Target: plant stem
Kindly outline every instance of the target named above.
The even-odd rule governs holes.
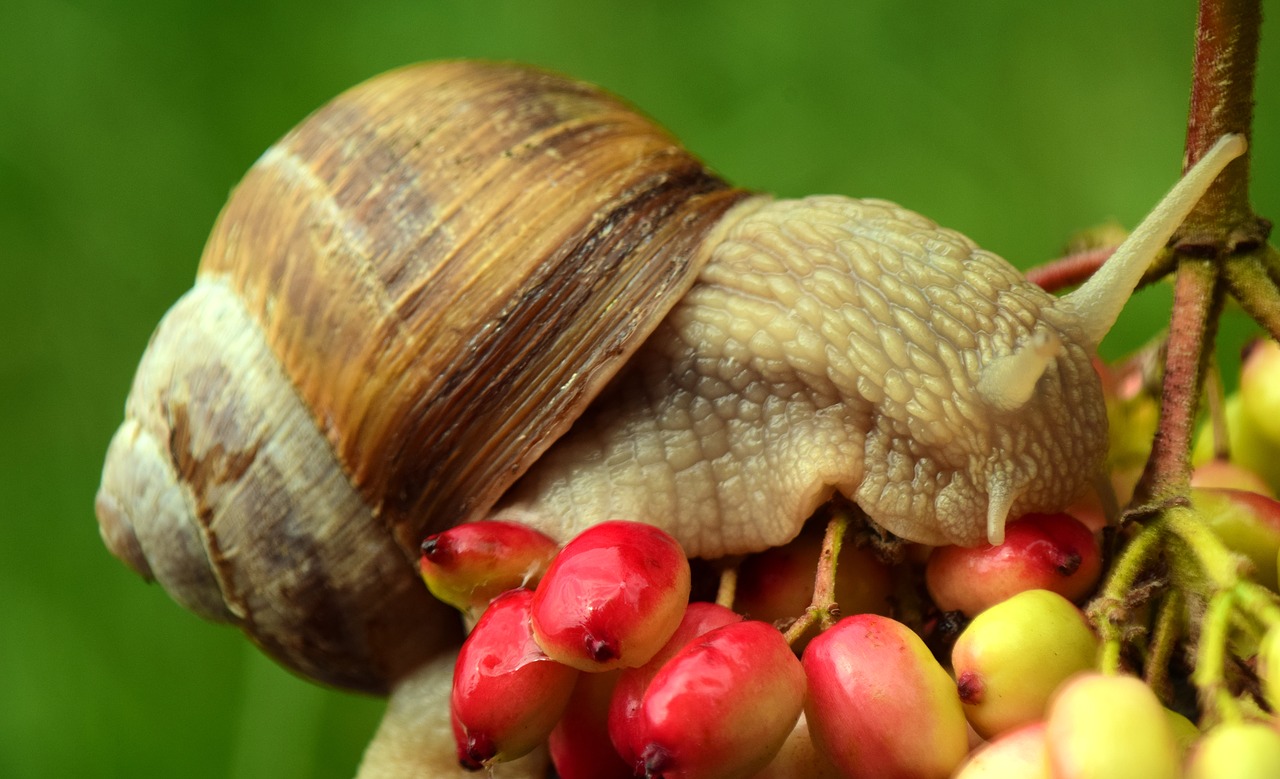
[[[1132,591],[1139,577],[1148,567],[1153,556],[1160,552],[1159,542],[1162,536],[1163,525],[1158,518],[1138,532],[1129,542],[1112,568],[1104,590],[1089,604],[1088,614],[1103,642],[1098,666],[1105,673],[1117,673],[1121,667],[1121,657],[1124,640],[1123,624],[1128,621],[1130,615],[1126,596]]]
[[[1251,142],[1254,86],[1261,25],[1261,0],[1199,0],[1192,84],[1185,150],[1184,171],[1197,161],[1220,137],[1228,133],[1242,133]],[[1186,256],[1212,257],[1235,252],[1242,241],[1257,246],[1262,243],[1249,227],[1257,227],[1248,196],[1249,152],[1232,162],[1218,178],[1191,214],[1175,239],[1176,253]]]
[[[1246,260],[1230,263],[1226,267],[1226,281],[1232,295],[1255,321],[1267,330],[1274,339],[1280,340],[1280,295],[1280,286],[1276,280],[1280,273],[1280,252],[1267,245]]]
[[[1223,299],[1218,265],[1208,261],[1185,259],[1179,263],[1162,386],[1160,421],[1153,442],[1152,451],[1135,495],[1137,501],[1159,504],[1186,495],[1190,484],[1190,453],[1197,409]]]
[[[1172,589],[1160,603],[1155,625],[1149,645],[1149,653],[1145,661],[1144,676],[1146,681],[1163,701],[1168,703],[1172,697],[1172,688],[1169,675],[1169,665],[1181,634],[1182,611],[1185,606],[1184,600],[1178,589]]]
[[[824,631],[835,622],[838,607],[835,598],[835,587],[837,566],[844,537],[850,522],[850,515],[844,509],[835,509],[827,526],[816,574],[813,598],[808,608],[787,630],[785,636],[788,642],[793,644],[802,637],[816,621]]]
[[[732,610],[736,595],[736,590],[738,578],[738,565],[736,561],[731,564],[724,566],[720,571],[719,583],[715,602],[719,605]]]
[[[1115,252],[1115,246],[1110,246],[1083,251],[1051,260],[1026,271],[1025,278],[1029,281],[1052,293],[1081,283],[1089,278]]]
[[[1171,324],[1159,429],[1138,492],[1139,498],[1157,504],[1185,495],[1189,484],[1189,455],[1194,419],[1222,303],[1223,291],[1221,281],[1228,258],[1262,248],[1270,225],[1253,214],[1248,198],[1249,153],[1228,165],[1174,236],[1172,244],[1178,275]],[[1261,19],[1260,0],[1200,0],[1184,161],[1185,171],[1215,142],[1228,132],[1251,136],[1254,88]]]
[[[1208,725],[1224,721],[1230,722],[1240,720],[1240,710],[1226,683],[1225,670],[1230,623],[1234,602],[1233,594],[1230,590],[1217,593],[1211,600],[1203,623],[1192,680],[1199,691],[1202,705]]]

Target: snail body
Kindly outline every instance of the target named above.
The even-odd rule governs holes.
[[[1087,285],[1055,299],[961,235],[888,202],[833,197],[780,201],[726,185],[652,123],[596,88],[523,67],[454,62],[402,69],[357,87],[325,106],[263,155],[230,198],[206,247],[195,287],[166,315],[148,347],[108,457],[97,505],[102,534],[112,551],[202,615],[239,624],[267,651],[296,671],[341,687],[387,692],[454,642],[457,627],[419,582],[413,564],[420,539],[433,529],[490,515],[523,520],[559,539],[616,515],[651,522],[674,534],[690,554],[713,556],[758,550],[791,539],[817,504],[839,491],[887,530],[924,544],[999,542],[1009,512],[1058,509],[1094,475],[1106,447],[1105,411],[1089,358],[1153,256],[1221,167],[1244,150],[1240,138],[1216,146]]]

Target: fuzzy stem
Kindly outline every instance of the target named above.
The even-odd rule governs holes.
[[[1187,494],[1190,482],[1190,452],[1198,402],[1210,356],[1223,299],[1218,265],[1210,262],[1185,259],[1179,264],[1167,348],[1164,379],[1162,383],[1160,419],[1147,465],[1134,496],[1142,502],[1160,503]]]
[[[1244,581],[1239,583],[1235,589],[1235,595],[1242,611],[1257,623],[1264,633],[1273,628],[1280,625],[1280,596],[1263,586],[1251,581]]]
[[[1193,75],[1185,149],[1184,170],[1189,169],[1222,135],[1241,132],[1251,142],[1254,88],[1261,23],[1261,0],[1200,0],[1197,20]],[[1249,160],[1247,151],[1243,158],[1234,160],[1218,178],[1187,219],[1176,243],[1180,254],[1198,256],[1218,255],[1227,230],[1245,228],[1255,220],[1248,199]]]
[[[1252,566],[1247,558],[1228,549],[1215,533],[1202,522],[1191,508],[1179,507],[1167,510],[1164,517],[1166,527],[1182,542],[1192,559],[1178,561],[1174,571],[1190,571],[1197,577],[1203,577],[1215,592],[1234,588]]]
[[[808,608],[787,630],[785,636],[788,643],[793,644],[801,638],[816,621],[823,631],[833,625],[839,610],[835,598],[835,589],[837,566],[844,537],[851,520],[849,514],[844,509],[835,509],[828,523],[816,574],[813,598]]]
[[[1163,524],[1157,520],[1148,524],[1129,542],[1114,565],[1103,590],[1089,605],[1089,615],[1102,640],[1099,667],[1104,673],[1118,673],[1121,667],[1121,656],[1124,640],[1123,624],[1129,620],[1129,610],[1125,604],[1127,595],[1132,591],[1139,577],[1148,566],[1153,556],[1159,553]]]
[[[1227,648],[1234,603],[1233,593],[1229,590],[1220,592],[1211,599],[1203,622],[1192,680],[1199,692],[1206,719],[1212,724],[1219,722],[1234,722],[1240,720],[1240,710],[1226,683],[1225,675]]]
[[[1280,285],[1276,282],[1280,273],[1280,252],[1268,245],[1259,253],[1228,264],[1225,269],[1226,282],[1233,297],[1239,301],[1244,310],[1276,340],[1280,340],[1280,295]]]
[[[1166,704],[1172,697],[1172,687],[1169,675],[1169,665],[1175,648],[1181,635],[1181,626],[1184,601],[1178,589],[1172,589],[1161,601],[1154,629],[1149,645],[1149,650],[1144,669],[1145,681]]]

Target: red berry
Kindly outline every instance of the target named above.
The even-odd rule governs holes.
[[[551,759],[560,779],[630,779],[633,775],[631,764],[619,756],[610,739],[608,724],[609,706],[620,673],[616,671],[596,674],[580,674],[577,684],[561,719],[550,735],[548,744]]]
[[[954,682],[915,633],[899,622],[876,615],[856,615],[844,619],[812,640],[803,655],[803,665],[810,685],[805,711],[814,743],[846,776],[855,779],[946,779],[968,752],[967,726]]]
[[[1080,601],[1093,591],[1101,574],[1101,558],[1097,538],[1073,516],[1060,514],[1029,514],[1007,525],[1005,542],[997,547],[985,544],[970,548],[948,546],[935,549],[926,566],[926,585],[936,604],[944,611],[958,610],[971,617],[1019,592],[1034,589],[1051,590],[1072,601]]]
[[[421,546],[420,572],[432,595],[466,613],[476,616],[496,597],[506,591],[520,587],[534,587],[558,551],[558,546],[553,539],[529,527],[513,522],[486,520],[463,524],[428,537]]]
[[[533,639],[530,623],[531,590],[517,589],[500,596],[490,605],[464,643],[456,661],[451,701],[453,715],[456,719],[459,754],[472,763],[487,765],[520,757],[545,741],[564,711],[579,673],[547,657]]]
[[[563,663],[585,671],[599,671],[620,667],[634,667],[646,663],[670,637],[684,613],[690,590],[690,566],[679,543],[666,532],[647,524],[617,520],[592,526],[568,543],[555,558],[535,593],[532,610],[534,635],[546,654]]]
[[[669,779],[727,779],[748,776],[764,767],[778,753],[802,711],[805,692],[805,673],[780,631],[760,621],[744,621],[717,628],[692,641],[667,662],[651,682],[642,702],[639,727],[634,744],[646,777]]]
[[[633,745],[634,735],[639,727],[639,716],[643,697],[651,681],[664,665],[692,640],[716,628],[742,621],[742,617],[729,609],[713,603],[694,602],[689,604],[679,626],[667,642],[649,662],[636,668],[624,669],[618,677],[608,712],[608,728],[611,740],[619,755],[629,764],[635,764],[638,755]]]

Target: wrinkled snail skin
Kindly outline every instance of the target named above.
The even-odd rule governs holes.
[[[781,202],[726,185],[648,119],[596,88],[530,68],[452,61],[407,68],[368,81],[327,104],[263,155],[232,194],[206,247],[195,287],[164,317],[141,363],[121,426],[109,449],[97,505],[102,536],[113,553],[204,617],[236,623],[282,664],[326,683],[368,691],[391,691],[457,640],[457,620],[421,586],[414,564],[421,538],[433,529],[496,514],[526,520],[558,539],[618,515],[670,529],[690,554],[712,556],[756,550],[792,539],[815,506],[838,490],[895,535],[928,543],[1000,542],[1009,513],[1059,507],[1093,476],[1106,444],[1105,412],[1089,358],[1152,258],[1222,167],[1243,152],[1243,139],[1225,139],[1192,169],[1092,281],[1056,300],[962,236],[893,204],[833,196]]]
[[[1089,360],[1145,269],[1223,167],[1245,151],[1244,139],[1230,135],[1210,150],[1117,251],[1095,279],[1060,300],[1029,283],[1009,263],[919,215],[882,201],[819,197],[761,205],[733,225],[692,288],[605,396],[535,465],[498,512],[564,538],[605,517],[627,515],[672,531],[692,555],[715,556],[750,552],[789,541],[818,505],[837,491],[856,501],[875,523],[905,539],[928,544],[1001,543],[1007,517],[1064,507],[1097,473],[1107,445],[1107,422],[1100,384]]]
[[[645,345],[609,393],[535,467],[515,491],[511,515],[569,536],[601,517],[627,516],[663,526],[679,538],[690,554],[715,557],[786,543],[834,489],[857,502],[880,526],[915,542],[972,545],[987,538],[988,483],[1002,478],[1018,493],[1009,510],[1019,512],[1064,506],[1099,466],[1108,431],[1101,391],[1086,350],[1067,332],[1052,331],[1063,345],[1028,401],[1012,412],[997,409],[976,389],[989,356],[1008,354],[1049,328],[1039,315],[1055,298],[1025,282],[1015,269],[956,233],[890,203],[832,197],[770,203],[737,223],[717,249],[696,284]]]

